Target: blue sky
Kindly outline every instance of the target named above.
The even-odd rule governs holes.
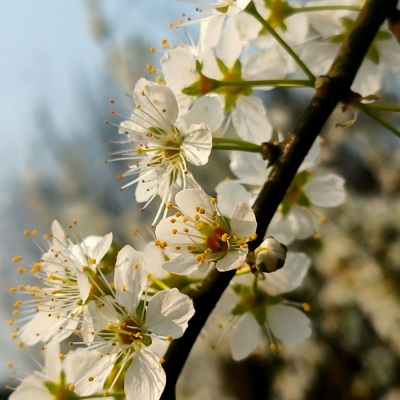
[[[37,112],[43,108],[50,114],[58,127],[67,126],[71,118],[76,118],[82,125],[82,135],[85,131],[84,113],[78,115],[74,109],[77,77],[83,78],[89,87],[94,87],[105,72],[104,56],[98,44],[92,37],[88,24],[87,10],[83,0],[58,1],[54,0],[40,0],[30,1],[14,0],[3,3],[0,15],[0,46],[2,57],[0,64],[1,87],[0,96],[0,131],[2,140],[0,147],[0,206],[4,207],[4,203],[8,200],[8,189],[17,177],[23,176],[42,167],[41,161],[46,150],[34,146],[40,132],[37,122]],[[184,9],[188,10],[188,6],[182,2],[169,0],[148,0],[144,1],[114,0],[112,2],[98,1],[98,4],[106,5],[107,15],[113,31],[115,40],[123,41],[127,33],[143,35],[156,44],[166,35],[168,22],[177,18]],[[6,380],[10,374],[3,364],[13,360],[18,367],[24,362],[18,359],[19,351],[14,343],[9,343],[9,335],[12,329],[2,329],[0,336],[1,343],[0,350],[0,382]],[[8,245],[0,258],[7,286],[0,291],[3,293],[2,304],[6,303],[3,297],[11,283],[6,280],[11,275],[13,266],[10,260],[15,254],[7,252]],[[0,240],[13,242],[6,227],[12,225],[13,215],[7,215],[7,222],[0,225]],[[5,325],[11,314],[11,309],[6,313],[0,309],[1,325]]]

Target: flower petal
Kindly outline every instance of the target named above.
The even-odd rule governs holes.
[[[172,336],[173,339],[181,337],[188,325],[188,320],[194,315],[194,309],[192,301],[187,295],[180,293],[178,289],[174,288],[169,290],[164,290],[157,293],[150,299],[147,309],[146,318],[146,329],[160,336]]]
[[[126,373],[124,384],[125,394],[128,399],[136,399],[159,400],[164,389],[166,381],[166,376],[157,356],[145,347],[135,352],[133,360]]]
[[[279,304],[269,306],[267,310],[267,318],[268,324],[273,334],[278,338],[285,342],[296,344],[300,343],[311,336],[312,331],[309,318],[301,311],[293,307],[285,305]]]
[[[259,281],[259,285],[271,295],[277,295],[289,292],[300,286],[309,268],[311,261],[306,254],[289,252],[287,255],[285,265],[280,269],[271,273],[265,274],[265,279]]]
[[[258,346],[259,342],[260,332],[261,330],[259,325],[256,320],[252,314],[247,312],[240,317],[238,321],[233,327],[233,332],[231,338],[230,344],[232,356],[234,360],[238,361],[243,359],[250,355],[255,351]]]
[[[333,173],[327,175],[315,178],[311,180],[304,186],[304,190],[306,194],[312,202],[314,204],[321,207],[336,207],[340,205],[345,201],[346,197],[346,193],[344,187],[345,182],[343,178]]]
[[[126,307],[128,314],[133,316],[135,315],[137,306],[147,283],[145,272],[143,265],[143,256],[129,245],[127,245],[118,252],[116,263],[114,281],[117,301],[122,305]]]

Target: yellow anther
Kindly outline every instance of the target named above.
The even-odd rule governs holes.
[[[103,397],[109,397],[110,396],[110,392],[106,391],[103,392]]]
[[[306,312],[310,312],[311,311],[311,307],[310,304],[306,303],[302,303],[301,305],[303,310]]]
[[[168,28],[173,28],[174,26],[173,22],[169,22],[168,24]]]
[[[9,320],[8,323],[9,326],[12,326],[14,324],[14,320]]]
[[[161,44],[162,44],[162,48],[164,49],[168,47],[168,39],[162,39]]]
[[[16,256],[12,258],[12,262],[15,263],[17,263],[21,261],[22,259],[22,257],[20,256]]]
[[[93,376],[89,376],[88,379],[89,382],[91,382],[95,379],[94,378]]]
[[[32,234],[36,236],[39,234],[39,231],[36,229],[32,231]]]
[[[96,259],[95,258],[91,258],[90,261],[91,264],[96,264]]]
[[[188,221],[188,217],[184,217],[182,220],[183,223],[187,223]]]
[[[14,293],[18,290],[14,287],[11,287],[9,290],[10,293]]]
[[[26,272],[26,268],[18,268],[17,272],[18,270],[18,274],[19,272],[21,274]]]
[[[21,341],[19,342],[18,343],[18,347],[23,348],[25,345],[25,343]]]
[[[32,268],[31,271],[33,273],[35,273],[41,270],[41,264],[39,263],[35,263]]]
[[[71,391],[75,391],[75,387],[76,388],[74,384],[70,384],[68,387],[69,390]]]
[[[155,46],[151,46],[150,49],[151,52],[154,53],[156,52],[156,47]]]
[[[24,230],[23,235],[26,236],[30,236],[31,232],[28,230]]]
[[[143,151],[139,146],[138,148],[136,148],[135,152],[136,150],[136,154],[140,155],[144,152]]]
[[[197,213],[194,217],[195,220],[198,221],[200,220],[200,215],[198,214]]]
[[[217,203],[217,199],[215,198],[211,198],[210,201],[212,205],[215,205]]]
[[[172,231],[172,234],[177,234],[178,232],[178,230],[176,229],[172,229],[171,233]]]
[[[165,338],[169,341],[172,341],[173,339],[174,338],[170,335],[169,335]]]
[[[135,263],[133,266],[133,268],[137,270],[139,267],[140,266],[139,263]]]
[[[14,307],[20,307],[22,305],[22,301],[18,300],[14,303]]]
[[[189,229],[188,228],[184,228],[183,231],[185,233],[189,233]]]
[[[53,237],[51,233],[47,233],[43,235],[43,239],[46,240],[48,240],[52,238]]]
[[[165,359],[164,358],[160,358],[159,361],[160,365],[161,364],[165,363]]]
[[[122,285],[121,290],[124,292],[128,291],[127,290],[126,286],[124,285]]]
[[[65,356],[63,355],[65,354],[61,353],[59,355],[59,359],[62,360],[63,360]]]
[[[176,217],[178,218],[182,216],[182,213],[179,211],[178,211],[174,214],[175,216]]]
[[[179,251],[180,249],[181,251],[181,246],[175,246],[175,250]]]
[[[197,225],[197,229],[200,230],[204,227],[204,223],[203,222],[199,222]]]
[[[170,218],[170,222],[173,223],[175,223],[177,220],[174,218]]]
[[[323,217],[319,218],[319,223],[321,224],[325,224],[327,222],[327,218]]]
[[[256,233],[252,233],[249,238],[250,241],[252,241],[256,239],[257,238],[257,234]]]
[[[229,237],[229,234],[228,233],[224,233],[221,238],[221,239],[224,243],[228,241]]]
[[[173,207],[174,206],[173,203],[170,202],[166,204],[166,208],[169,210],[171,210]]]

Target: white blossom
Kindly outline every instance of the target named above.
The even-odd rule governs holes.
[[[93,339],[92,332],[94,304],[102,292],[99,270],[100,263],[112,244],[112,233],[102,236],[90,236],[75,244],[65,232],[57,221],[53,221],[52,228],[52,234],[48,236],[46,243],[49,248],[40,261],[34,264],[30,272],[39,280],[40,284],[35,286],[26,286],[23,291],[33,297],[31,301],[21,302],[21,306],[27,305],[23,311],[26,317],[20,321],[29,320],[18,329],[18,335],[23,342],[28,345],[33,345],[41,341],[45,343],[53,340],[62,341],[79,329],[87,342]]]
[[[121,187],[123,189],[137,183],[135,194],[138,202],[145,202],[147,206],[157,195],[161,197],[161,204],[155,220],[159,217],[165,204],[171,201],[176,192],[184,188],[199,186],[187,168],[188,163],[198,166],[206,164],[212,147],[212,137],[209,128],[203,123],[187,125],[184,119],[179,116],[178,104],[174,94],[169,87],[141,79],[136,85],[134,92],[134,99],[137,107],[128,120],[121,122],[119,132],[128,138],[122,143],[129,143],[132,147],[113,154],[119,157],[114,159],[128,161],[127,171],[119,176],[119,178],[134,176],[133,180]]]
[[[94,350],[100,354],[96,359],[95,368],[100,371],[117,368],[118,372],[110,386],[112,390],[124,370],[125,376],[123,386],[127,400],[140,398],[152,400],[160,398],[165,386],[165,373],[161,365],[162,359],[152,351],[151,345],[154,339],[159,338],[170,341],[183,335],[189,320],[194,315],[194,310],[191,299],[176,289],[163,290],[150,297],[147,294],[149,283],[149,277],[145,270],[143,258],[141,254],[128,245],[118,252],[115,270],[114,285],[115,291],[113,296],[105,296],[96,327],[96,341],[85,350],[89,353]],[[93,365],[86,365],[86,376],[94,376]],[[86,363],[83,361],[84,368]]]
[[[256,223],[254,214],[249,205],[245,203],[240,203],[235,206],[229,217],[221,214],[216,203],[216,199],[210,197],[202,191],[197,189],[187,189],[178,193],[175,198],[176,206],[178,210],[175,215],[160,221],[156,228],[157,245],[179,254],[178,257],[164,263],[163,267],[171,273],[188,275],[206,272],[214,264],[219,271],[226,271],[238,268],[245,260],[248,250],[247,242],[255,238]]]

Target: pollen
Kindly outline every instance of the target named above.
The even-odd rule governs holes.
[[[160,365],[161,364],[165,363],[165,359],[164,358],[160,358],[159,361]]]
[[[19,300],[14,303],[14,307],[20,307],[22,305],[22,301]]]
[[[74,384],[70,384],[68,387],[69,390],[71,391],[75,391],[75,385]]]
[[[137,270],[139,267],[139,263],[135,263],[133,266],[133,268]]]
[[[31,232],[28,230],[24,230],[23,235],[26,236],[30,236]]]
[[[58,357],[59,357],[60,360],[63,360],[65,356],[64,355],[63,353],[60,353]]]
[[[174,338],[170,335],[169,335],[165,338],[169,341],[172,341],[173,339]]]
[[[306,312],[310,312],[311,311],[311,307],[310,304],[306,303],[302,303],[301,305],[302,309]]]
[[[13,263],[17,263],[21,261],[22,259],[22,257],[20,256],[16,256],[14,257],[13,257],[12,261]]]
[[[174,206],[172,202],[171,204],[170,202],[166,204],[166,208],[169,210],[171,210],[173,207]]]
[[[40,232],[36,229],[32,231],[32,234],[35,236],[37,236],[39,233]]]

